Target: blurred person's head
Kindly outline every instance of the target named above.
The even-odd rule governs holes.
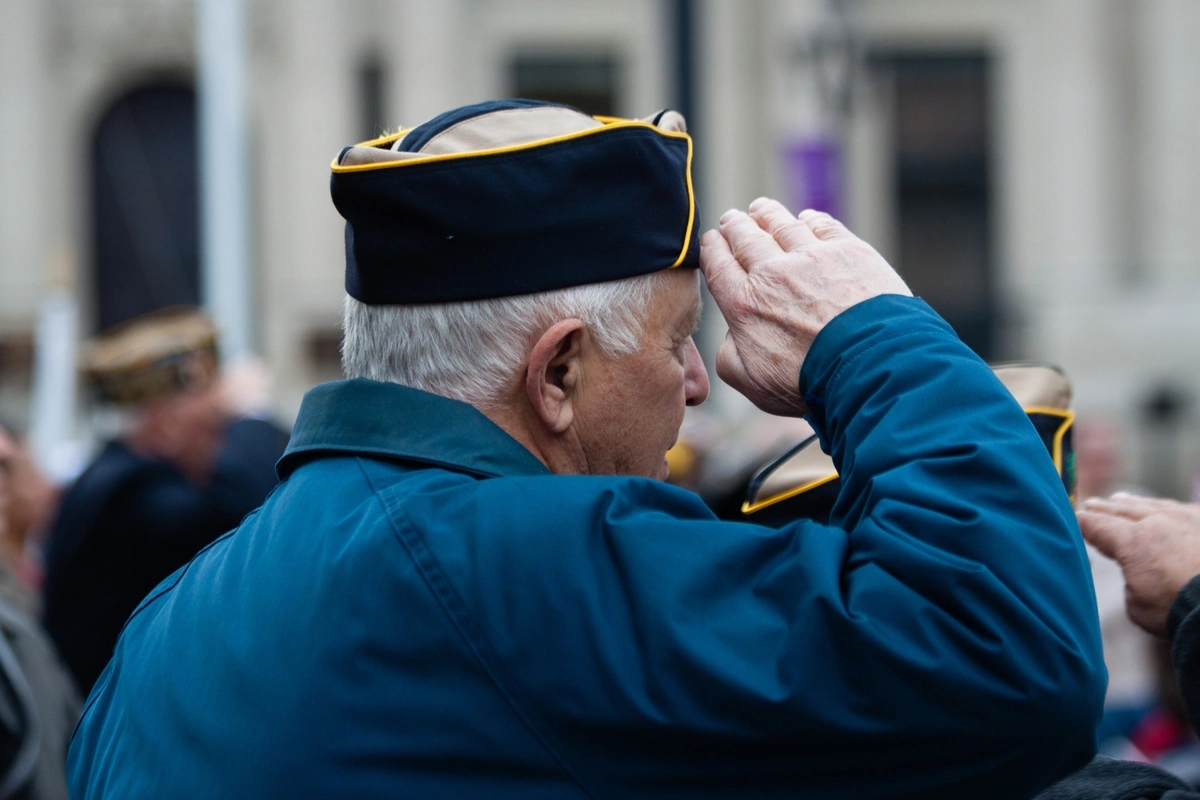
[[[680,115],[666,111],[647,122],[596,119],[570,108],[526,101],[509,101],[457,109],[405,133],[346,149],[334,165],[333,199],[347,221],[347,293],[344,314],[343,362],[346,375],[396,383],[472,404],[558,473],[667,476],[666,452],[675,444],[685,407],[703,402],[708,392],[707,374],[692,339],[700,310],[696,221],[690,178],[691,143]]]
[[[1124,467],[1122,429],[1115,420],[1102,416],[1082,418],[1075,424],[1072,436],[1076,468],[1076,497],[1081,501],[1090,497],[1107,496],[1117,488]]]
[[[102,333],[91,341],[83,362],[100,402],[118,411],[121,439],[138,454],[171,463],[194,482],[203,484],[211,474],[229,417],[218,377],[215,328],[210,320],[195,308],[177,307],[137,317]]]
[[[0,474],[5,484],[5,504],[6,537],[17,551],[23,551],[29,538],[44,530],[54,512],[58,496],[58,490],[43,474],[37,466],[27,445],[10,427],[0,425]]]

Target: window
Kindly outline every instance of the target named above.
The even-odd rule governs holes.
[[[93,273],[98,327],[102,330],[127,319],[170,305],[199,303],[199,256],[196,120],[194,92],[188,85],[153,84],[134,89],[116,100],[101,118],[92,141],[92,229],[94,253]]]
[[[612,116],[617,112],[617,71],[614,59],[607,56],[561,56],[522,54],[513,59],[511,69],[513,96],[559,103],[576,107],[588,114]]]
[[[989,139],[989,72],[987,56],[979,54],[941,55],[904,55],[877,59],[877,65],[890,72],[893,98],[894,161],[896,194],[897,267],[915,294],[927,300],[955,329],[964,342],[985,359],[994,358],[995,322],[991,277],[992,229]]]

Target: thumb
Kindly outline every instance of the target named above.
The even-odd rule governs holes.
[[[1133,533],[1134,523],[1126,519],[1102,513],[1083,510],[1076,513],[1084,539],[1105,555],[1120,562]]]
[[[748,279],[747,274],[735,257],[729,244],[723,235],[716,231],[708,231],[701,239],[700,267],[704,274],[707,286],[724,317],[729,321],[734,297],[742,291]]]

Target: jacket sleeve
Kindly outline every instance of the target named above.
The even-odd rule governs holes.
[[[417,526],[434,551],[429,562],[449,576],[447,609],[461,600],[460,631],[479,640],[479,658],[549,747],[602,787],[617,779],[617,794],[644,795],[667,785],[680,796],[907,797],[1028,797],[1091,759],[1105,685],[1096,608],[1086,557],[1069,500],[1042,443],[1022,410],[991,372],[922,301],[884,296],[848,309],[819,334],[803,367],[802,384],[815,427],[842,474],[843,488],[828,526],[800,520],[779,530],[717,520],[688,492],[643,479],[562,478],[480,481],[474,493],[435,493],[407,507],[398,524]],[[465,542],[461,531],[499,526],[506,535]]]

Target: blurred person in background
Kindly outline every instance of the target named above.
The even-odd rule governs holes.
[[[32,590],[19,579],[15,571],[25,554],[22,543],[52,493],[35,469],[27,452],[7,429],[0,430],[0,568],[0,797],[27,800],[67,800],[66,752],[81,707],[80,697],[70,674],[61,661],[52,642],[31,611],[34,602]],[[14,532],[13,523],[24,527]]]
[[[1119,422],[1107,416],[1095,415],[1080,418],[1073,427],[1072,436],[1075,459],[1075,493],[1079,503],[1094,497],[1102,497],[1110,495],[1117,491],[1124,478],[1126,459],[1123,430]]]
[[[1078,516],[1083,535],[1089,543],[1120,564],[1126,583],[1126,610],[1133,622],[1164,642],[1162,666],[1173,663],[1173,675],[1165,675],[1166,705],[1175,719],[1172,727],[1193,728],[1190,738],[1174,734],[1160,736],[1161,744],[1195,748],[1195,731],[1200,728],[1200,505],[1122,493],[1106,498],[1093,498],[1084,502]],[[1194,759],[1182,765],[1169,758],[1161,762],[1169,771],[1146,764],[1100,757],[1086,767],[1045,792],[1041,800],[1200,800]]]
[[[8,497],[5,518],[4,534],[0,539],[0,592],[8,600],[35,617],[39,615],[44,570],[42,558],[39,553],[48,526],[54,514],[59,495],[58,490],[39,470],[26,443],[8,426],[0,425],[0,470],[4,471],[8,484]]]
[[[1105,678],[1083,546],[1058,472],[1022,409],[993,373],[869,246],[829,216],[761,199],[701,237],[691,180],[692,144],[680,115],[666,110],[644,121],[592,117],[565,106],[512,99],[455,109],[411,130],[343,150],[334,162],[333,199],[347,222],[343,363],[348,378],[308,392],[280,468],[283,484],[237,531],[208,547],[132,616],[79,724],[68,761],[73,798],[429,797],[552,798],[618,797],[1025,798],[1092,758]],[[717,373],[766,412],[810,419],[841,471],[845,497],[826,526],[800,519],[779,529],[718,520],[696,495],[663,482],[686,408],[706,400],[709,379],[692,339],[701,306],[699,266],[731,331],[718,355]]]
[[[726,520],[741,521],[746,518],[742,509],[751,481],[762,468],[813,435],[813,428],[803,418],[788,418],[769,415],[756,409],[733,430],[728,432],[708,449],[701,474],[698,479],[698,492],[717,517]]]
[[[1125,607],[1125,582],[1119,565],[1089,544],[1088,555],[1091,565],[1109,679],[1104,716],[1099,733],[1102,753],[1121,758],[1147,757],[1142,722],[1161,696],[1159,675],[1153,638],[1129,620]],[[1080,418],[1072,431],[1075,459],[1075,496],[1079,505],[1092,498],[1110,496],[1119,489],[1146,494],[1143,490],[1124,483],[1126,458],[1124,432],[1118,420],[1100,415]]]
[[[287,443],[287,434],[265,417],[271,400],[264,368],[248,362],[222,374],[218,370],[216,334],[210,319],[193,308],[173,308],[136,318],[94,338],[85,355],[85,368],[101,401],[120,409],[121,435],[109,443],[65,493],[48,541],[44,623],[83,691],[88,692],[110,658],[120,630],[139,602],[160,582],[259,505],[277,483],[274,465]]]

